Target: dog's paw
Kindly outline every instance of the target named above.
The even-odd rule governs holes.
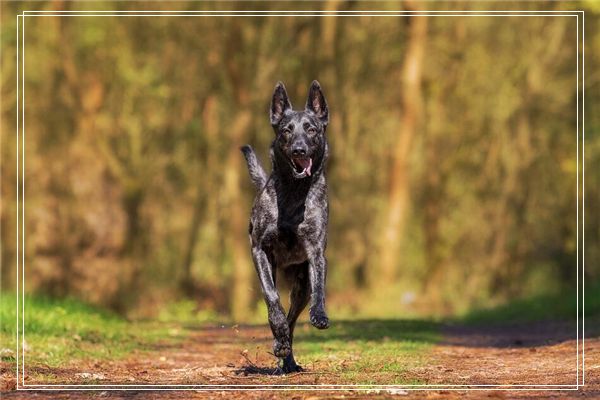
[[[305,371],[304,370],[304,368],[303,368],[294,362],[295,363],[290,364],[286,364],[286,363],[281,367],[278,368],[285,374],[301,372]]]
[[[291,354],[286,357],[280,360],[278,368],[283,374],[295,373],[299,372],[303,372],[304,370],[302,367],[297,364],[292,354]]]
[[[314,311],[314,313],[311,309],[310,314],[310,321],[313,326],[319,329],[327,329],[329,326],[329,320],[325,312],[323,311]]]
[[[289,339],[280,340],[276,339],[275,338],[273,345],[273,352],[275,356],[280,358],[284,358],[291,354],[291,345]]]

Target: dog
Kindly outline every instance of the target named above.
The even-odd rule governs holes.
[[[257,190],[249,225],[249,232],[252,256],[268,311],[268,320],[274,337],[273,352],[279,359],[279,369],[282,374],[304,370],[295,361],[292,349],[293,336],[296,320],[310,302],[309,314],[311,324],[319,329],[329,328],[329,320],[325,308],[325,286],[327,267],[325,253],[327,238],[328,206],[325,167],[329,152],[326,134],[329,119],[328,106],[318,81],[313,81],[309,89],[304,111],[294,111],[283,83],[278,81],[273,93],[269,114],[275,137],[270,148],[272,171],[269,177],[260,164],[253,149],[248,144],[241,148],[246,160],[251,179]],[[290,307],[286,317],[276,286],[277,271],[283,272],[291,282]]]

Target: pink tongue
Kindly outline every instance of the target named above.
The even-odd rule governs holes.
[[[312,175],[310,170],[312,165],[312,159],[308,158],[310,159],[295,159],[296,164],[297,164],[303,168],[307,173],[308,176]]]

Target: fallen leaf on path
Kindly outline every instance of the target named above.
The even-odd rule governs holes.
[[[14,354],[15,354],[13,350],[6,348],[4,348],[0,350],[0,358],[3,359],[14,359]]]
[[[0,390],[5,391],[5,390],[8,391],[16,390],[16,379],[13,378],[2,381],[0,381]]]
[[[408,395],[408,391],[400,389],[398,389],[392,388],[394,389],[389,389],[386,391],[388,394],[395,395]]]
[[[104,380],[105,378],[105,376],[103,374],[99,373],[89,373],[86,372],[82,373],[76,373],[75,376],[80,378],[87,379],[91,379]]]

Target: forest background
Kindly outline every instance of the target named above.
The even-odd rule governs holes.
[[[249,249],[247,222],[254,194],[238,147],[250,142],[266,166],[273,133],[268,121],[268,107],[275,82],[284,80],[294,107],[303,107],[310,81],[319,79],[329,103],[331,119],[327,134],[331,150],[328,172],[330,204],[328,306],[334,318],[456,315],[513,300],[572,290],[577,283],[577,262],[585,259],[585,282],[600,280],[600,230],[597,205],[600,201],[600,115],[592,106],[600,101],[600,68],[593,68],[600,47],[599,2],[376,2],[325,1],[310,3],[219,2],[178,2],[178,9],[197,10],[431,10],[585,10],[586,29],[573,16],[342,16],[264,16],[164,17],[148,16],[26,17],[25,110],[25,291],[56,298],[73,297],[136,318],[185,314],[201,320],[223,318],[246,322],[264,314],[264,308]],[[17,164],[16,12],[25,9],[52,11],[170,9],[170,3],[95,2],[2,3],[2,184],[2,289],[14,291],[16,280]],[[582,224],[585,210],[585,250],[577,254],[577,217]],[[585,207],[578,210],[583,191],[576,180],[586,166]],[[586,78],[577,80],[577,60],[586,51]],[[581,138],[583,111],[585,115],[585,142]]]

